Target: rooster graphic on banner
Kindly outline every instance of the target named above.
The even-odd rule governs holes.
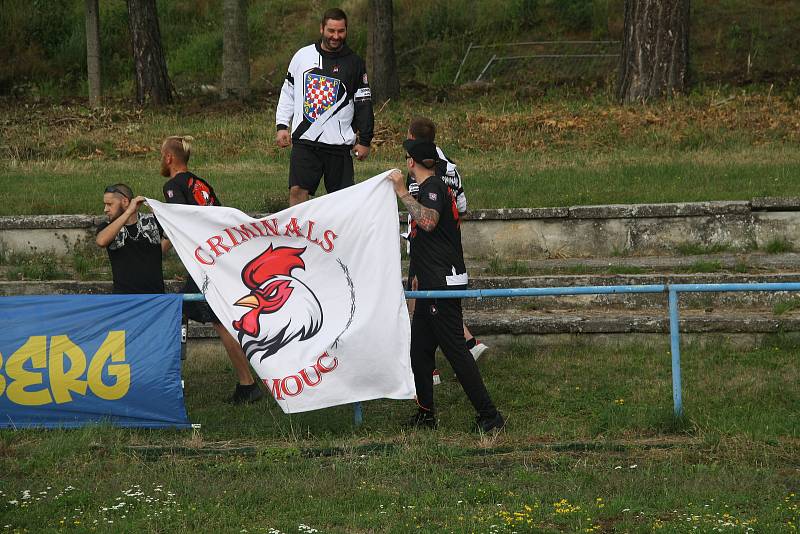
[[[249,294],[236,301],[234,305],[250,308],[239,320],[233,321],[232,326],[238,333],[238,338],[249,360],[258,355],[261,361],[276,353],[294,339],[307,340],[319,332],[323,323],[322,307],[314,293],[308,286],[291,274],[295,269],[305,269],[305,264],[301,256],[306,248],[279,247],[273,248],[271,244],[266,250],[247,264],[241,274],[243,283],[252,290]]]

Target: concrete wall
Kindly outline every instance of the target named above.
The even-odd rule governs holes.
[[[529,259],[664,255],[670,254],[683,245],[706,247],[721,245],[731,250],[750,250],[763,247],[774,239],[784,239],[800,245],[800,198],[765,198],[748,201],[620,205],[480,210],[470,213],[463,222],[462,233],[465,255],[469,258]],[[80,239],[93,240],[96,226],[103,218],[84,215],[0,217],[0,250],[26,253],[49,250],[63,255]]]
[[[0,252],[32,253],[37,252],[51,252],[64,255],[68,254],[77,243],[88,239],[93,241],[97,226],[105,218],[85,215],[51,215],[49,216],[20,216],[0,217]]]
[[[755,199],[751,201],[592,206],[557,208],[504,210],[480,210],[472,213],[462,226],[462,239],[466,256],[474,258],[490,258],[496,256],[505,259],[523,258],[536,259],[664,255],[673,254],[680,246],[693,245],[701,247],[723,246],[731,250],[750,250],[763,247],[775,239],[784,239],[792,243],[800,243],[800,199]]]

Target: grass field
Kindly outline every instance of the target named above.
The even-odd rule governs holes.
[[[481,96],[456,92],[440,104],[432,94],[390,103],[377,113],[375,146],[368,161],[356,164],[357,181],[404,163],[400,146],[409,119],[414,115],[429,115],[440,125],[439,142],[461,168],[471,208],[560,206],[620,203],[740,200],[761,196],[800,196],[800,149],[800,98],[752,89],[716,89],[645,107],[616,106],[605,97],[547,93],[520,99],[517,94],[500,91]],[[164,136],[178,133],[196,136],[192,168],[211,181],[225,203],[250,212],[277,211],[287,206],[288,152],[274,147],[274,102],[268,99],[247,105],[197,100],[160,112],[111,107],[94,112],[76,105],[2,104],[4,130],[0,134],[0,215],[28,214],[100,213],[100,193],[105,185],[121,181],[130,184],[136,192],[161,199],[158,149]]]
[[[672,418],[668,343],[597,346],[579,341],[554,348],[530,344],[500,345],[480,363],[489,388],[510,423],[497,437],[478,437],[468,432],[472,412],[450,369],[442,366],[444,382],[436,391],[441,413],[440,430],[408,432],[400,424],[414,408],[413,402],[377,401],[365,403],[365,425],[353,429],[351,408],[346,406],[292,416],[284,415],[271,400],[235,409],[222,402],[235,381],[221,350],[216,344],[191,344],[184,372],[190,420],[203,425],[199,431],[120,430],[104,427],[70,431],[0,432],[0,530],[16,532],[361,532],[792,532],[800,521],[800,362],[794,342],[775,336],[755,350],[740,350],[719,342],[684,347],[684,420]]]
[[[270,401],[236,409],[222,403],[235,382],[226,359],[217,344],[193,345],[184,371],[190,419],[203,427],[197,432],[124,430],[102,427],[71,431],[0,431],[0,531],[21,532],[308,532],[792,532],[800,523],[800,361],[794,341],[778,336],[754,350],[739,350],[720,340],[683,349],[685,419],[673,419],[668,344],[598,346],[587,340],[555,347],[521,343],[498,347],[480,362],[488,386],[510,423],[499,437],[478,437],[468,433],[472,416],[463,394],[445,366],[444,384],[437,389],[442,421],[438,432],[408,432],[400,425],[413,409],[411,402],[376,401],[365,404],[365,426],[353,429],[350,406],[288,417]],[[455,92],[439,104],[431,94],[388,104],[378,115],[374,154],[356,170],[359,180],[402,163],[399,147],[411,115],[431,115],[440,125],[440,143],[461,167],[472,208],[735,199],[746,200],[755,196],[800,196],[800,100],[765,90],[711,90],[647,107],[618,107],[602,97],[541,94],[524,98],[500,93],[471,97]],[[185,133],[197,137],[193,170],[210,179],[226,204],[250,211],[276,211],[286,206],[288,154],[273,147],[272,100],[244,106],[195,100],[161,112],[132,110],[121,105],[91,112],[77,104],[0,103],[0,214],[100,213],[102,187],[117,181],[129,182],[138,193],[161,198],[157,148],[164,134]],[[64,265],[38,256],[1,259],[0,269],[9,278],[108,278],[103,252],[89,245]],[[693,266],[693,271],[720,270],[720,263]]]

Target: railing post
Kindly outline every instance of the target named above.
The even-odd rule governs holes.
[[[680,344],[679,318],[678,307],[678,292],[670,286],[668,295],[669,307],[670,339],[672,362],[672,380],[674,411],[675,417],[681,418],[683,414],[681,386]]]
[[[492,56],[492,57],[487,63],[475,81],[480,81],[485,73],[498,56],[496,54]]]
[[[360,427],[363,422],[363,413],[362,406],[361,402],[357,402],[353,404],[354,410],[354,427]]]
[[[464,56],[463,57],[456,74],[453,81],[453,85],[455,85],[456,84],[466,60],[473,46],[473,43],[471,42]]]

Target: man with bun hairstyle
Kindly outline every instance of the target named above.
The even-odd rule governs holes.
[[[414,274],[418,290],[465,289],[468,281],[463,255],[455,195],[436,173],[435,167],[438,156],[436,146],[430,141],[407,139],[404,143],[407,169],[419,187],[417,201],[408,191],[402,173],[395,168],[388,176],[398,197],[413,218],[408,237],[411,242],[410,269]],[[432,373],[435,367],[435,350],[439,346],[451,365],[468,398],[477,412],[475,428],[478,432],[485,433],[502,429],[506,422],[493,403],[481,377],[477,364],[466,347],[463,336],[463,319],[460,299],[426,299],[417,303],[413,315],[411,329],[411,363],[416,385],[418,410],[409,421],[409,426],[435,428],[438,424],[434,402]]]
[[[207,206],[222,206],[210,184],[188,170],[188,163],[191,153],[191,142],[193,138],[189,136],[172,136],[165,139],[161,148],[161,175],[170,179],[163,185],[163,193],[167,203]],[[238,383],[230,401],[235,404],[254,402],[262,398],[264,394],[252,375],[248,361],[239,343],[221,323],[207,302],[185,302],[184,313],[188,318],[201,323],[211,323],[220,338],[237,375]],[[197,293],[201,292],[193,279],[189,275],[182,293]]]

